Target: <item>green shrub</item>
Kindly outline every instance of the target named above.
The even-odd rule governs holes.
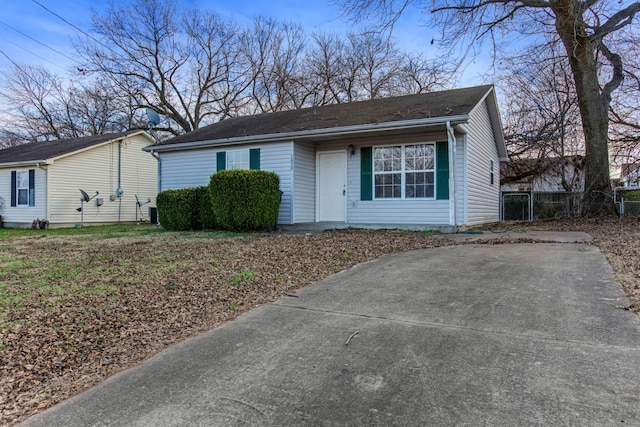
[[[217,224],[222,228],[233,231],[268,230],[276,224],[280,202],[279,177],[276,173],[257,170],[224,170],[211,176],[209,188],[212,205]]]
[[[159,221],[162,226],[168,230],[178,231],[191,230],[197,228],[197,219],[196,214],[197,210],[197,193],[195,189],[191,188],[172,190],[166,190],[159,193],[156,200]]]
[[[211,201],[210,194],[208,186],[196,187],[197,199],[198,201],[197,222],[198,229],[209,230],[217,228],[216,222]]]
[[[628,190],[620,192],[620,194],[625,200],[630,201],[640,201],[640,190]]]
[[[192,230],[215,229],[216,225],[207,185],[202,187],[178,189],[179,190],[167,190],[159,193],[156,202],[160,224],[165,228],[169,230],[179,231]]]

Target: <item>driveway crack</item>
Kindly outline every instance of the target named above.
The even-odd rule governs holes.
[[[619,349],[630,350],[636,352],[640,352],[640,347],[636,346],[623,346],[567,339],[561,339],[549,337],[543,337],[524,333],[520,333],[505,331],[447,324],[394,318],[392,317],[383,316],[323,309],[273,302],[271,305],[285,308],[329,314],[378,320],[431,327],[436,328],[476,332],[487,333],[507,336],[511,336],[519,338],[544,342],[555,342],[569,344],[574,344],[607,349]]]

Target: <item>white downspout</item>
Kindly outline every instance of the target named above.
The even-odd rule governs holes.
[[[150,154],[157,160],[157,193],[159,194],[161,191],[162,186],[161,185],[161,159],[159,155],[152,150],[149,150]]]
[[[455,169],[456,147],[456,141],[454,132],[451,126],[451,121],[446,122],[447,135],[449,150],[449,199],[450,225],[455,226],[457,225],[456,212],[456,201],[455,192],[456,188],[455,183]]]
[[[49,197],[48,184],[48,168],[43,166],[38,162],[37,164],[36,162],[36,167],[44,171],[44,205],[44,218],[45,220],[50,221],[50,219],[48,215],[48,201]]]

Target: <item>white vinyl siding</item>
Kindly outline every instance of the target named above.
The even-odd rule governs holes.
[[[493,161],[497,168],[499,164],[499,160],[486,102],[482,102],[472,111],[470,123],[464,127],[468,130],[466,159],[467,163],[467,193],[466,198],[467,212],[466,225],[471,225],[499,221],[499,185],[490,183],[490,162]]]
[[[352,224],[397,225],[449,225],[449,200],[419,199],[382,199],[367,201],[360,200],[360,147],[372,147],[382,145],[421,143],[425,141],[443,141],[447,139],[446,133],[435,133],[420,136],[419,138],[405,138],[401,140],[350,141],[342,142],[319,143],[315,146],[318,151],[346,149],[349,144],[353,144],[356,148],[354,155],[347,155],[347,222]]]
[[[466,222],[466,203],[465,203],[467,191],[466,180],[466,170],[465,165],[466,153],[466,135],[461,135],[456,132],[456,140],[455,175],[455,192],[456,214],[456,225],[464,225]]]
[[[315,151],[313,143],[304,143],[296,142],[294,145],[294,178],[293,183],[294,187],[293,196],[294,215],[293,222],[296,223],[315,222],[315,198],[316,194],[315,185],[316,180],[315,173],[316,169],[315,164]]]
[[[204,148],[193,150],[160,153],[162,165],[162,176],[161,180],[162,190],[204,186],[209,184],[210,178],[217,170],[217,152],[226,152],[256,148],[260,148],[260,169],[277,173],[280,178],[280,188],[283,193],[279,214],[278,222],[284,224],[291,224],[292,214],[291,194],[292,176],[292,142],[287,142],[264,145],[248,145],[241,148],[236,146],[228,147]]]
[[[84,190],[91,198],[98,193],[90,202],[83,203],[84,210],[83,219],[84,223],[99,223],[132,222],[136,220],[136,215],[148,217],[148,208],[155,205],[155,198],[157,190],[157,160],[141,149],[149,144],[149,140],[141,136],[123,140],[120,152],[120,186],[123,192],[121,197],[115,197],[118,186],[118,142],[116,141],[56,160],[54,164],[48,166],[48,183],[49,191],[48,218],[51,223],[70,226],[81,222],[81,215],[76,209],[80,207],[80,189]],[[141,202],[152,201],[137,211],[136,194]],[[98,207],[97,198],[102,198],[103,204]]]
[[[160,153],[161,169],[161,191],[172,189],[178,189],[208,185],[212,174],[216,173],[217,169],[216,158],[216,153],[221,150],[205,149],[194,150]]]

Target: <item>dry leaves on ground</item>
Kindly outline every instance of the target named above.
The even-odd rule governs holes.
[[[113,373],[136,364],[167,346],[227,321],[252,308],[354,265],[393,252],[454,244],[426,233],[392,231],[366,231],[346,230],[307,235],[272,235],[238,238],[212,239],[192,234],[161,233],[140,237],[101,239],[73,236],[48,236],[26,237],[0,242],[0,361],[0,425],[11,425],[97,383]],[[630,299],[630,309],[640,313],[640,224],[636,219],[604,218],[517,224],[498,224],[484,228],[521,230],[528,229],[589,232],[607,257]]]
[[[184,238],[180,233],[162,233],[140,238],[94,239],[52,236],[12,239],[4,249],[0,291],[7,307],[0,307],[0,379],[0,424],[12,424],[91,386],[115,372],[136,364],[171,344],[231,319],[255,306],[275,299],[300,287],[362,262],[376,258],[385,253],[451,244],[426,233],[354,231],[350,230],[308,235],[272,235],[242,238],[210,239],[199,237]]]

